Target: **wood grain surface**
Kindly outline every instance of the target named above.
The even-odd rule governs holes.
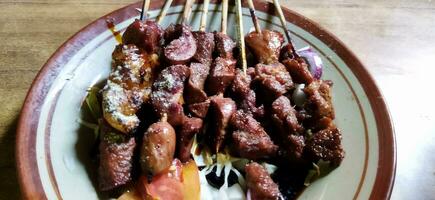
[[[391,199],[433,199],[435,192],[435,124],[434,82],[435,66],[435,1],[427,0],[354,0],[350,1],[340,0],[282,0],[282,5],[294,10],[317,22],[340,38],[361,60],[375,78],[385,97],[394,121],[398,150],[398,162],[395,185]],[[23,101],[33,79],[46,60],[62,43],[81,28],[106,13],[136,1],[133,0],[51,0],[0,0],[0,148],[0,199],[16,199],[20,198],[17,180],[14,153],[16,124]]]

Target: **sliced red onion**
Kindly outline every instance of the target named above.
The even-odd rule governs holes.
[[[246,200],[251,200],[251,192],[249,188],[247,191]]]
[[[302,107],[306,99],[306,96],[303,90],[305,86],[305,84],[296,84],[296,86],[294,90],[292,95],[292,99],[296,106]]]
[[[308,46],[297,50],[297,51],[300,56],[307,62],[309,69],[311,73],[315,79],[320,79],[322,75],[323,69],[323,63],[319,55],[309,46]]]

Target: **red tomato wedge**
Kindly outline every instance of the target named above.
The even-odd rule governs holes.
[[[170,167],[159,174],[153,177],[151,182],[149,184],[146,176],[142,176],[139,181],[138,189],[141,193],[142,199],[151,200],[180,200],[184,199],[183,196],[182,172],[182,166],[181,162],[177,159],[175,159]]]

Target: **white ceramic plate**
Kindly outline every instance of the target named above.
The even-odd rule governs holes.
[[[32,199],[98,199],[98,194],[91,180],[95,177],[95,168],[90,161],[89,152],[92,145],[92,132],[80,131],[79,117],[81,104],[86,94],[87,88],[106,79],[110,70],[111,54],[117,42],[106,24],[106,19],[114,18],[117,30],[124,30],[139,14],[136,9],[142,7],[139,2],[113,12],[95,21],[80,31],[62,45],[47,62],[36,78],[28,94],[22,111],[17,134],[17,162],[23,196]],[[292,11],[284,9],[284,13],[287,19],[296,47],[310,46],[321,55],[325,66],[323,79],[334,80],[333,99],[337,118],[335,123],[342,129],[344,146],[346,156],[341,166],[325,177],[315,182],[303,192],[299,199],[380,199],[389,198],[393,184],[395,171],[395,144],[393,130],[387,109],[381,95],[372,78],[355,56],[336,38],[313,22]],[[278,18],[274,16],[273,4],[257,1],[255,3],[261,27],[280,30]],[[220,6],[212,0],[209,10],[208,31],[220,30]],[[163,27],[175,22],[180,18],[184,1],[175,1],[163,23]],[[230,8],[228,32],[235,35],[235,9]],[[158,13],[164,2],[152,1],[150,15],[153,19]],[[191,25],[196,29],[199,25],[199,7],[195,4]],[[244,29],[249,30],[252,26],[248,10],[244,8]]]

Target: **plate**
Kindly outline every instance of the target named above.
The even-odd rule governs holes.
[[[99,199],[94,184],[96,166],[90,160],[89,152],[93,146],[93,131],[83,131],[79,123],[81,104],[89,87],[101,82],[107,78],[110,70],[111,54],[116,43],[112,33],[107,27],[106,19],[113,19],[117,30],[123,31],[139,14],[136,8],[140,8],[142,3],[138,2],[115,11],[98,19],[81,30],[64,43],[52,56],[43,67],[35,79],[27,96],[22,110],[17,132],[17,162],[20,184],[24,197],[31,199]],[[322,58],[325,66],[323,79],[333,80],[333,101],[336,111],[336,124],[342,129],[344,146],[346,156],[341,166],[325,177],[315,182],[302,193],[299,199],[385,199],[390,197],[394,180],[396,161],[394,132],[387,107],[381,94],[373,79],[355,55],[336,37],[312,21],[288,9],[283,9],[287,22],[297,48],[311,46]],[[268,2],[255,1],[261,27],[280,30],[279,20],[275,15],[274,6]],[[220,30],[220,6],[218,1],[211,0],[207,31]],[[175,0],[162,25],[164,27],[181,19],[184,1]],[[199,26],[200,6],[194,4],[191,24],[195,31]],[[230,7],[228,34],[235,35],[235,7]],[[163,5],[163,1],[152,1],[150,17],[155,19]],[[248,11],[245,7],[244,12],[244,27],[247,31],[253,26]]]

